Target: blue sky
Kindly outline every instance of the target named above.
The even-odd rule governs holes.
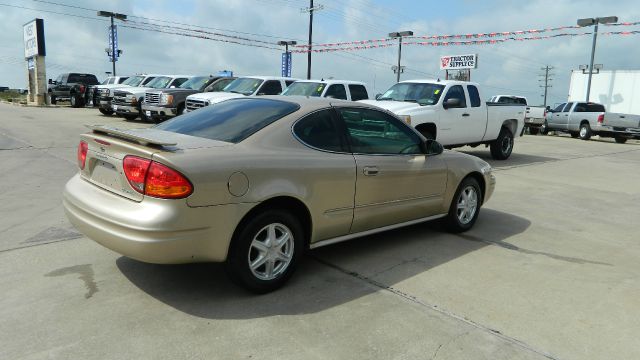
[[[411,30],[420,35],[470,33],[519,30],[552,26],[573,25],[578,17],[618,15],[622,21],[640,21],[640,7],[630,0],[612,2],[532,0],[525,3],[502,0],[444,2],[440,1],[378,0],[315,0],[325,8],[316,14],[314,24],[314,42],[350,41],[385,37],[390,31]],[[437,66],[441,55],[475,53],[479,54],[479,68],[473,72],[472,79],[483,84],[485,98],[501,93],[524,95],[533,103],[541,102],[538,75],[545,65],[555,66],[554,77],[549,103],[563,101],[568,91],[570,71],[589,61],[591,36],[477,46],[437,47],[403,46],[403,65],[408,67],[402,79],[444,76]],[[107,40],[106,23],[95,19],[95,12],[26,0],[0,0],[2,4],[88,16],[93,19],[78,18],[0,5],[0,86],[26,87],[25,65],[22,55],[22,24],[35,17],[44,18],[46,27],[48,77],[55,77],[58,73],[72,71],[92,72],[102,77],[111,67],[104,52]],[[288,39],[306,41],[308,17],[299,10],[309,5],[307,0],[141,0],[87,1],[51,0],[68,5],[120,12],[128,14],[250,33],[244,36],[271,42]],[[256,48],[120,27],[120,47],[125,51],[117,65],[120,73],[152,72],[157,73],[212,73],[222,69],[232,69],[239,75],[280,75],[280,51]],[[332,77],[364,81],[376,92],[382,92],[394,82],[395,76],[390,67],[396,62],[397,47],[345,53],[313,54],[313,78]],[[626,37],[600,37],[595,63],[603,63],[606,69],[637,69],[640,50],[636,45],[640,35]],[[294,54],[293,77],[306,77],[306,54]]]

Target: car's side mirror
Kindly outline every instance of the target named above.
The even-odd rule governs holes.
[[[443,146],[441,144],[435,140],[431,139],[427,139],[423,144],[425,154],[429,156],[438,155],[442,154],[444,150]]]
[[[52,79],[48,79],[48,84],[54,84],[54,81]]]
[[[383,94],[379,93],[375,95],[375,100],[378,100],[382,95]]]
[[[459,107],[461,103],[459,98],[450,98],[445,101],[443,105],[445,109],[454,108]]]

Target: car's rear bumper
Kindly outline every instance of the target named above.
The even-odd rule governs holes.
[[[197,262],[221,262],[225,260],[232,236],[239,219],[251,208],[251,204],[234,204],[204,207],[189,207],[184,200],[165,200],[147,197],[140,202],[130,200],[103,189],[83,179],[77,173],[65,186],[63,203],[66,214],[72,224],[86,236],[106,247],[125,256],[145,262],[169,264]]]

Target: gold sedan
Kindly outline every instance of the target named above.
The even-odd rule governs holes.
[[[101,126],[92,127],[92,132],[82,135],[78,149],[79,173],[68,182],[64,191],[64,206],[69,220],[85,235],[108,248],[133,259],[155,263],[225,262],[232,280],[254,292],[268,292],[282,286],[292,274],[304,250],[442,217],[451,231],[459,232],[470,229],[476,221],[481,205],[488,200],[494,190],[495,180],[487,163],[475,157],[455,152],[443,152],[442,146],[433,140],[426,140],[413,129],[392,114],[376,107],[359,103],[320,98],[268,96],[257,98],[233,99],[186,114],[149,129],[124,130]]]

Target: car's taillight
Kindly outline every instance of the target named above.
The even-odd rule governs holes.
[[[604,114],[600,114],[597,119],[597,122],[600,124],[602,124],[604,120]]]
[[[79,168],[82,170],[85,168],[86,158],[88,149],[88,145],[85,141],[80,141],[77,151],[77,159]]]
[[[85,87],[84,85],[80,85],[79,88],[80,93],[84,93],[85,91]]]
[[[161,198],[170,199],[184,198],[190,195],[193,191],[193,187],[187,178],[177,171],[157,162],[133,156],[126,156],[123,162],[123,166],[125,174],[129,182],[136,191],[145,195]]]

